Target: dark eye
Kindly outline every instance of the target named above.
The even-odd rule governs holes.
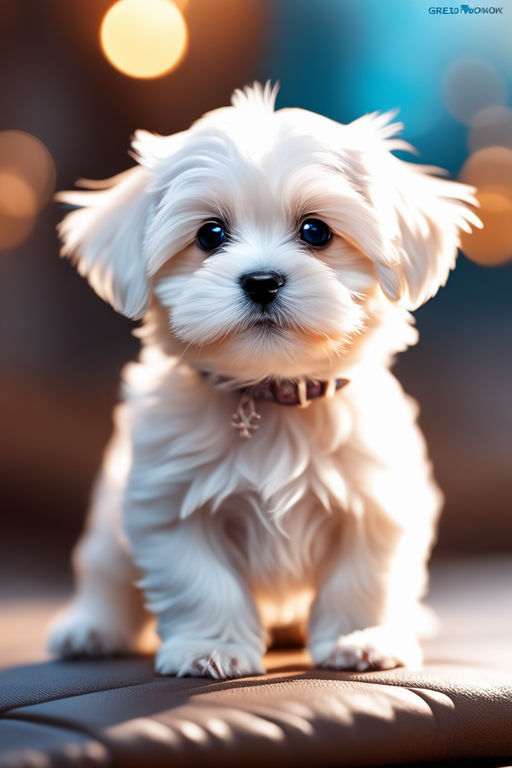
[[[227,229],[223,222],[219,220],[211,220],[201,226],[197,233],[197,243],[204,251],[213,251],[219,248],[227,238]]]
[[[308,218],[302,224],[300,230],[300,236],[303,241],[312,246],[319,247],[326,245],[330,241],[332,234],[328,226],[321,220],[313,218]]]

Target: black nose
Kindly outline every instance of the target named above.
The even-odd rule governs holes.
[[[284,285],[285,281],[284,277],[276,271],[260,272],[255,272],[244,274],[240,279],[241,286],[250,299],[261,306],[265,306],[274,300],[280,288]]]

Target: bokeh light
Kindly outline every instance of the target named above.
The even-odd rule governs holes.
[[[512,256],[512,149],[500,146],[491,146],[476,151],[466,162],[460,174],[461,181],[474,185],[477,189],[476,196],[480,205],[479,215],[484,225],[483,230],[475,230],[469,235],[463,234],[461,247],[466,256],[473,261],[484,266],[494,266],[506,263]]]
[[[478,190],[491,189],[512,197],[512,150],[502,146],[492,146],[480,149],[469,157],[461,170],[460,177],[462,181],[476,186]]]
[[[38,209],[38,201],[35,191],[25,179],[11,170],[0,170],[0,212],[10,217],[17,218],[29,218],[35,215]]]
[[[450,65],[444,74],[442,88],[444,101],[449,112],[457,119],[468,125],[477,112],[489,106],[504,105],[507,97],[507,86],[504,78],[498,70],[485,60],[474,58],[463,58],[457,60]]]
[[[22,131],[9,130],[0,132],[0,250],[10,249],[22,243],[33,229],[37,213],[48,201],[55,187],[55,168],[52,157],[43,143],[32,135]]]
[[[501,265],[509,261],[512,255],[512,200],[499,192],[489,191],[484,190],[476,195],[480,205],[479,216],[484,226],[483,230],[474,230],[470,235],[463,233],[461,244],[461,248],[467,258],[482,266],[496,266]]]
[[[169,0],[120,0],[107,11],[102,22],[100,33],[101,44],[105,55],[112,65],[124,74],[137,78],[156,78],[168,73],[180,63],[186,51],[188,37],[186,23],[180,10]]]
[[[512,109],[504,106],[490,106],[478,112],[471,121],[468,142],[470,151],[473,152],[487,146],[500,146],[512,148]]]

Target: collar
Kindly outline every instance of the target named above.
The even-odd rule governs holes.
[[[261,416],[256,410],[255,401],[265,401],[287,406],[307,407],[314,399],[325,399],[333,396],[339,390],[348,384],[350,380],[345,378],[336,378],[326,381],[322,381],[311,379],[301,379],[297,381],[288,379],[266,379],[254,385],[236,390],[240,397],[237,409],[233,414],[231,424],[241,438],[250,438],[259,427]],[[230,380],[201,371],[201,374],[215,385],[228,389]]]
[[[288,380],[266,380],[250,388],[254,400],[272,401],[282,405],[305,407],[314,399],[330,397],[350,381],[344,378],[338,378],[325,381],[302,379],[298,381]]]

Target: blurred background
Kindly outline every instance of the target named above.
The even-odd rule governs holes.
[[[67,262],[59,259],[55,226],[63,212],[51,200],[53,190],[71,188],[77,177],[106,178],[134,164],[127,153],[130,136],[137,127],[164,134],[182,130],[207,110],[226,104],[233,89],[255,80],[280,80],[278,106],[302,106],[345,123],[368,111],[398,108],[405,124],[404,137],[418,148],[418,161],[438,166],[477,186],[486,229],[465,239],[457,268],[437,297],[415,314],[422,341],[398,360],[395,369],[406,390],[420,401],[422,426],[446,501],[435,556],[512,551],[512,352],[512,123],[511,96],[512,74],[512,6],[505,5],[503,15],[478,13],[436,14],[425,0],[187,0],[31,0],[30,4],[1,1],[0,219],[1,377],[0,479],[1,499],[0,563],[9,570],[10,592],[31,579],[53,576],[68,584],[68,551],[78,536],[86,510],[89,490],[111,428],[111,409],[116,400],[120,367],[138,353],[130,323],[101,302]]]

